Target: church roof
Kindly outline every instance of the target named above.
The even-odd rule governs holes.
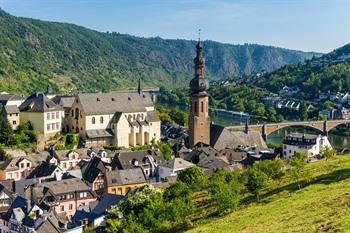
[[[126,91],[124,92],[98,93],[88,93],[78,94],[78,98],[84,110],[85,114],[89,115],[106,114],[113,114],[116,112],[146,112],[146,107],[150,107],[154,106],[151,98],[149,93],[143,93],[139,94],[138,92],[130,91]]]
[[[226,148],[234,148],[238,146],[238,145],[249,146],[254,146],[259,150],[266,148],[267,148],[267,146],[265,142],[261,136],[259,132],[255,132],[251,131],[247,133],[240,131],[235,131],[233,132],[222,126],[212,124],[210,130],[210,142],[211,146],[220,151]]]

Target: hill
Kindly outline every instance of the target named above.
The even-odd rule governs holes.
[[[195,41],[181,40],[167,40],[159,38],[143,38],[115,33],[102,33],[79,26],[63,23],[50,22],[13,16],[0,9],[0,91],[30,92],[36,90],[45,90],[47,85],[51,84],[54,90],[63,92],[74,91],[105,91],[131,87],[135,87],[137,81],[140,77],[147,86],[158,86],[164,84],[175,86],[182,86],[187,83],[192,76]],[[212,41],[204,41],[208,78],[223,78],[265,70],[269,71],[287,64],[299,62],[316,54],[273,47],[252,44],[236,45],[225,44]]]
[[[350,155],[338,156],[334,160],[316,162],[307,165],[311,182],[308,183],[299,191],[294,182],[290,180],[268,194],[258,203],[254,202],[242,207],[236,211],[226,216],[215,218],[211,218],[197,222],[197,227],[188,232],[195,233],[218,232],[222,233],[229,232],[243,232],[248,233],[259,232],[347,232],[350,228],[350,213],[349,209],[350,197],[349,189],[350,181]]]
[[[350,44],[346,45],[320,57],[311,59],[297,64],[289,64],[266,75],[261,79],[259,80],[258,85],[266,88],[273,92],[280,90],[284,85],[295,87],[299,87],[301,91],[298,94],[298,98],[301,98],[311,100],[318,97],[320,93],[337,92],[350,91]]]

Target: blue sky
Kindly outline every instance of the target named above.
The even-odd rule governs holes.
[[[0,7],[13,15],[53,21],[66,22],[77,24],[100,31],[112,31],[147,37],[159,36],[163,38],[171,38],[196,39],[198,35],[198,28],[202,29],[202,38],[234,44],[255,43],[308,51],[328,52],[347,43],[350,43],[350,0],[0,0]]]

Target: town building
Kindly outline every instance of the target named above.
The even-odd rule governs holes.
[[[310,158],[314,157],[321,154],[323,148],[327,146],[327,147],[332,148],[327,136],[323,135],[302,134],[300,133],[293,133],[286,136],[283,142],[282,148],[283,152],[283,156],[286,160],[287,159],[293,156],[294,154],[299,153],[305,153]]]
[[[148,144],[153,140],[158,141],[160,138],[160,121],[156,113],[152,97],[149,93],[144,92],[140,89],[137,91],[131,91],[104,93],[86,93],[77,95],[68,118],[69,132],[79,133],[86,145],[93,145],[97,146],[110,145],[127,148],[132,146]]]
[[[106,172],[106,193],[110,194],[125,195],[132,189],[145,185],[147,182],[146,177],[143,171],[140,167],[136,167],[138,168],[133,168],[129,169],[121,170],[118,169]]]
[[[50,139],[56,135],[56,134],[61,132],[62,126],[62,121],[64,117],[64,112],[62,107],[56,104],[42,93],[35,93],[30,96],[19,106],[20,114],[20,125],[26,122],[30,122],[32,125],[34,130],[39,132],[43,136],[39,139],[46,141]]]
[[[91,189],[91,188],[80,179],[76,178],[72,178],[59,181],[54,181],[37,184],[29,188],[29,192],[27,192],[28,198],[33,200],[40,205],[42,205],[54,210],[57,214],[62,214],[71,219],[74,215],[78,207],[81,206],[87,205],[91,202],[96,201],[97,195]]]

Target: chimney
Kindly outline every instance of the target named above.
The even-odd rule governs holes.
[[[27,209],[27,212],[28,214],[31,208],[31,200],[29,199],[25,200],[27,201],[27,207],[26,205]]]

